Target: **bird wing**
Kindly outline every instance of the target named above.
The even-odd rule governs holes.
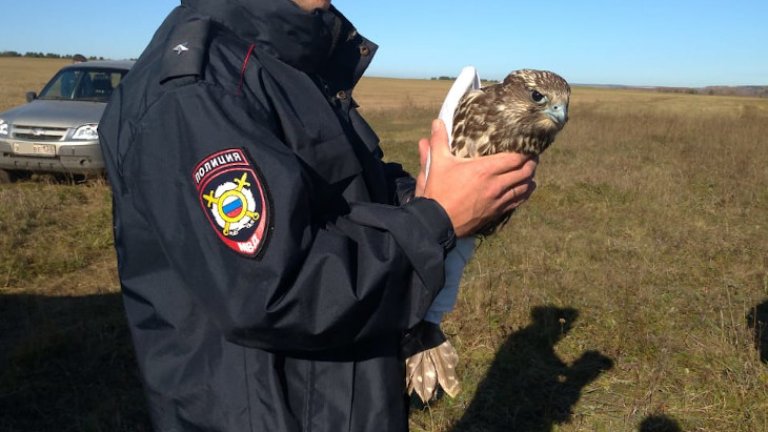
[[[480,144],[476,141],[487,138],[490,126],[485,120],[488,116],[488,110],[492,109],[487,100],[489,96],[486,90],[482,89],[477,89],[469,92],[462,98],[456,111],[454,118],[454,124],[452,133],[453,141],[452,150],[454,154],[464,157],[469,157],[478,156],[477,149]]]

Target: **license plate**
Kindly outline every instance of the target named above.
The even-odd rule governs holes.
[[[15,154],[31,156],[56,157],[56,149],[54,145],[50,144],[17,143],[19,142],[13,144],[13,149]]]

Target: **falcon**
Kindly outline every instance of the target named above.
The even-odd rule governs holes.
[[[441,111],[441,118],[447,123],[452,119],[451,148],[454,155],[469,158],[480,157],[501,152],[517,152],[531,156],[538,156],[552,144],[557,134],[567,122],[570,87],[562,77],[549,71],[525,69],[510,73],[502,83],[480,88],[476,70],[470,66],[464,70],[450,91]],[[406,385],[408,394],[416,393],[425,404],[436,397],[440,388],[451,397],[455,397],[461,389],[455,370],[458,360],[458,354],[449,341],[445,340],[441,345],[421,351],[406,359]],[[459,283],[464,267],[474,251],[474,239],[458,239],[456,247],[446,257],[446,285],[441,289],[427,314],[425,320],[439,325],[443,314],[451,310],[456,301]],[[492,234],[505,224],[513,212],[510,212],[480,228],[478,234],[484,236]]]
[[[568,107],[570,95],[570,86],[561,76],[549,71],[522,69],[511,73],[500,83],[468,92],[460,100],[453,119],[452,142],[452,151],[455,155],[468,158],[484,156],[502,152],[516,152],[531,156],[538,156],[553,143],[557,134],[564,126],[568,120]],[[510,212],[480,228],[479,235],[490,235],[507,222],[512,213]]]

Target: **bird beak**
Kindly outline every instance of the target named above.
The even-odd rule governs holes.
[[[546,114],[557,124],[562,127],[566,123],[568,119],[567,114],[567,106],[558,104],[549,107],[543,112]]]

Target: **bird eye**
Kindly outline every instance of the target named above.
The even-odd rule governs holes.
[[[541,103],[545,98],[546,97],[539,92],[535,90],[533,90],[531,94],[531,97],[533,101],[537,103]]]

